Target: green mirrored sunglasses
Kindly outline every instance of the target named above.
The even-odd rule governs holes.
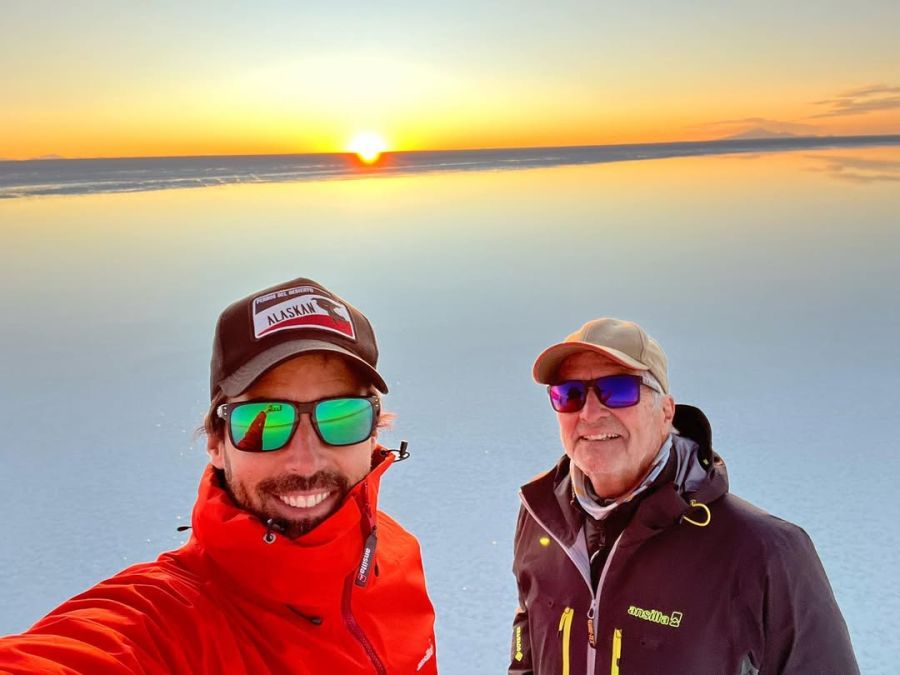
[[[304,403],[284,400],[260,400],[221,404],[216,410],[216,415],[226,421],[230,441],[237,449],[248,452],[269,452],[279,450],[287,445],[297,429],[301,414],[309,414],[313,428],[322,443],[333,446],[345,446],[359,443],[371,437],[375,430],[380,409],[380,402],[377,396],[363,397],[344,397],[328,398]]]

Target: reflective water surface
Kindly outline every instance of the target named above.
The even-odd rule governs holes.
[[[554,463],[560,452],[553,413],[529,372],[535,355],[588,319],[606,314],[640,321],[668,350],[675,399],[702,407],[712,420],[715,447],[727,462],[733,491],[811,532],[844,611],[864,673],[888,672],[900,658],[891,617],[900,613],[900,554],[894,540],[900,511],[895,495],[900,466],[896,433],[900,330],[900,151],[897,147],[675,159],[568,167],[5,200],[0,202],[0,311],[3,317],[0,357],[0,470],[4,519],[0,539],[0,633],[22,630],[62,600],[133,562],[149,559],[181,542],[206,454],[195,432],[207,404],[209,352],[215,318],[223,305],[253,290],[303,274],[321,281],[365,311],[377,330],[395,425],[383,440],[390,446],[408,438],[413,458],[392,468],[384,479],[382,505],[421,539],[430,589],[438,612],[438,657],[444,674],[495,673],[505,669],[516,596],[510,568],[518,486]]]

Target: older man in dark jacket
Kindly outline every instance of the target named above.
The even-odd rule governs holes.
[[[729,493],[724,461],[712,450],[710,425],[700,409],[676,404],[669,394],[666,356],[658,344],[635,323],[605,318],[592,321],[539,356],[532,371],[537,382],[547,384],[565,454],[555,468],[524,485],[515,542],[514,572],[518,583],[520,607],[514,621],[510,673],[702,673],[707,674],[806,673],[858,673],[847,629],[811,540],[801,528],[774,517]]]

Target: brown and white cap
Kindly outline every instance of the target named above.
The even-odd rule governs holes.
[[[566,337],[564,341],[548,348],[539,355],[533,366],[533,377],[538,383],[549,384],[553,383],[560,365],[565,358],[578,352],[587,351],[598,353],[628,368],[635,370],[647,371],[654,376],[661,385],[665,393],[669,393],[667,370],[667,357],[658,343],[652,338],[636,323],[612,318],[600,318],[585,323],[580,329]]]
[[[210,390],[211,399],[219,388],[228,396],[239,395],[268,370],[288,359],[307,352],[332,352],[345,356],[382,392],[388,392],[387,385],[377,370],[378,349],[371,324],[361,312],[320,284],[307,278],[299,278],[250,295],[233,303],[223,311],[217,322],[211,359]]]

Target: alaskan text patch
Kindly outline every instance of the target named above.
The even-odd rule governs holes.
[[[302,286],[281,290],[253,299],[253,316],[254,334],[257,339],[285,330],[317,329],[335,332],[355,341],[356,335],[349,311],[345,305],[313,286]]]

